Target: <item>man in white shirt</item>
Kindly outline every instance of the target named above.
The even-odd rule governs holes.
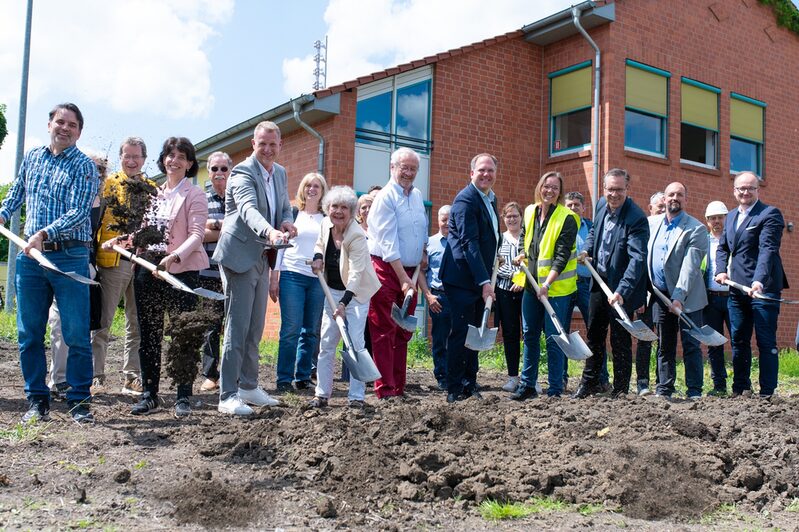
[[[391,177],[388,183],[377,195],[369,212],[368,243],[373,265],[381,284],[380,290],[372,297],[369,312],[369,326],[375,363],[382,376],[375,383],[375,394],[380,399],[404,395],[406,376],[407,343],[413,334],[395,323],[391,316],[392,303],[401,306],[405,295],[412,286],[412,278],[415,268],[420,265],[423,270],[427,264],[426,250],[428,238],[428,225],[426,212],[420,190],[413,186],[421,161],[417,153],[408,148],[400,148],[392,154],[390,167]],[[414,297],[406,311],[410,314],[415,313],[416,301]]]

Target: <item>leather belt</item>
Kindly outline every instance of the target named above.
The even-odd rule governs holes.
[[[91,241],[69,240],[64,240],[62,241],[46,241],[42,242],[42,252],[54,252],[72,248],[81,247],[89,249],[91,248]]]
[[[707,290],[708,294],[711,295],[721,297],[728,297],[729,295],[729,291],[723,291]]]

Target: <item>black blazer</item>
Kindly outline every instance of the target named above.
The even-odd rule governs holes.
[[[730,211],[725,219],[724,228],[717,250],[715,274],[727,273],[731,280],[749,286],[756,280],[763,284],[763,293],[775,297],[779,297],[781,290],[788,287],[788,282],[784,272],[779,252],[784,225],[784,219],[779,209],[759,201],[753,206],[748,215],[736,232],[735,225],[738,213],[737,209]],[[728,272],[727,267],[731,256]]]
[[[448,224],[449,230],[447,241],[439,272],[439,276],[443,283],[477,291],[481,290],[479,284],[491,278],[494,261],[501,242],[501,231],[494,232],[490,215],[478,190],[471,183],[458,193],[453,203]],[[495,197],[492,207],[499,223],[499,216]]]
[[[648,279],[646,271],[647,257],[647,245],[649,238],[649,224],[646,216],[640,208],[628,197],[620,208],[617,224],[610,247],[610,258],[607,267],[607,283],[611,290],[620,294],[624,301],[624,306],[629,312],[645,304]],[[607,206],[606,200],[603,196],[598,202],[593,225],[586,240],[586,249],[590,257],[596,258],[601,241],[598,237],[603,233]]]

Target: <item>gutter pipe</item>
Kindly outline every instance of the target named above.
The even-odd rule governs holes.
[[[581,10],[579,5],[572,8],[572,17],[574,25],[589,43],[595,52],[594,69],[594,77],[593,134],[592,145],[593,179],[592,188],[593,202],[593,215],[596,215],[596,206],[599,196],[599,155],[600,133],[600,89],[601,53],[599,47],[582,26],[580,23]]]
[[[294,120],[303,128],[319,141],[317,171],[324,176],[324,165],[325,145],[325,141],[322,135],[305,122],[303,122],[300,116],[300,109],[301,105],[298,100],[292,100],[291,103]]]

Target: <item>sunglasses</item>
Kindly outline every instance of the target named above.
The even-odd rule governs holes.
[[[227,172],[229,168],[226,166],[216,167],[218,166],[213,166],[209,169],[213,172],[221,171],[222,172]]]

